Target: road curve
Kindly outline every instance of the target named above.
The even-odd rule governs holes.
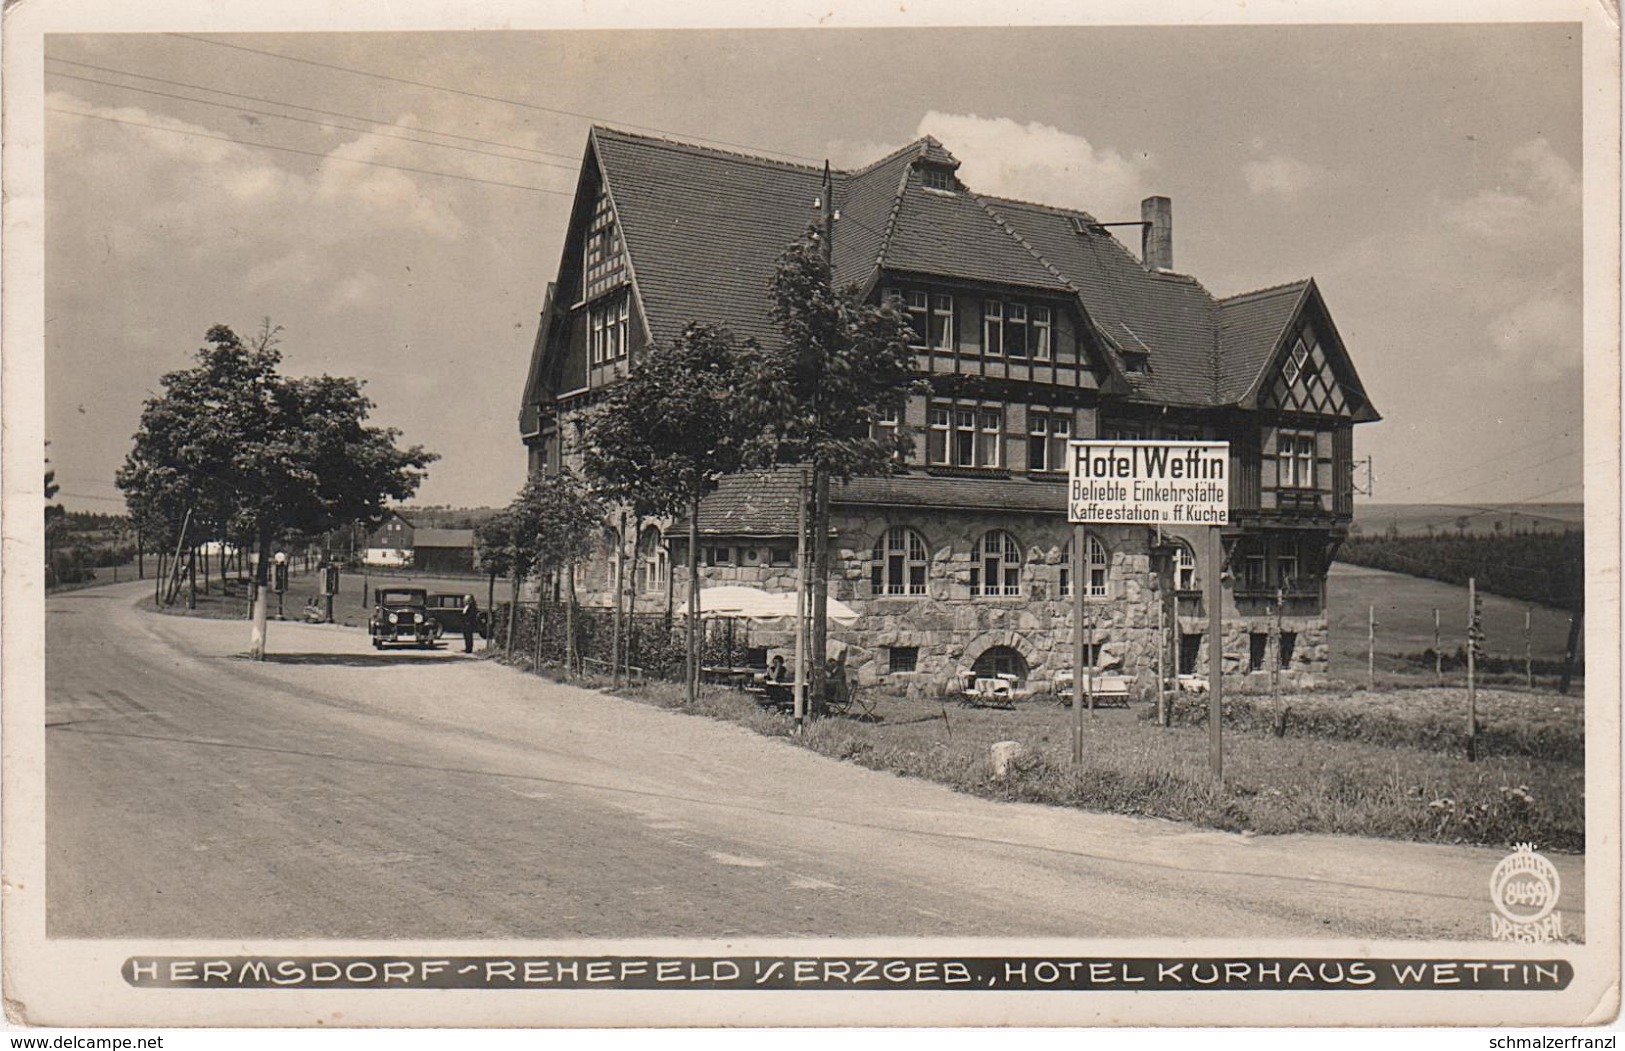
[[[288,938],[853,937],[857,936],[1482,938],[1488,929],[1488,877],[1503,851],[1319,836],[1251,837],[1200,830],[1175,823],[975,799],[936,785],[862,769],[732,726],[540,680],[456,651],[374,653],[363,632],[336,627],[273,623],[267,662],[246,661],[247,624],[157,615],[136,608],[151,586],[140,582],[59,594],[47,600],[47,926],[51,937]],[[1583,858],[1556,858],[1564,883],[1564,926],[1582,930]]]

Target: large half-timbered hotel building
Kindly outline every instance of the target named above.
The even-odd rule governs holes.
[[[1146,199],[1139,259],[1084,211],[981,195],[957,178],[958,160],[929,136],[858,170],[833,173],[836,279],[861,286],[872,301],[898,296],[913,322],[917,369],[931,390],[909,398],[904,420],[916,443],[905,474],[834,484],[831,594],[861,614],[855,626],[832,629],[861,680],[918,693],[952,690],[960,669],[1013,673],[1039,689],[1070,664],[1074,587],[1086,587],[1098,667],[1153,682],[1160,642],[1168,671],[1206,672],[1205,548],[1200,528],[1090,527],[1082,580],[1072,580],[1063,450],[1071,437],[1228,440],[1231,451],[1231,524],[1222,531],[1226,674],[1277,672],[1297,679],[1327,666],[1326,570],[1352,519],[1353,424],[1378,419],[1313,279],[1219,299],[1172,265],[1171,204],[1161,196]],[[766,290],[777,257],[816,219],[823,170],[596,127],[590,131],[562,260],[544,304],[519,418],[532,472],[579,463],[583,414],[654,345],[671,341],[691,320],[718,323],[765,343],[775,339]],[[784,470],[731,477],[703,505],[699,521],[705,582],[793,589],[799,472]],[[635,610],[684,609],[686,526],[646,521],[627,526],[624,578]],[[614,576],[603,563],[578,575],[585,601],[608,605]]]

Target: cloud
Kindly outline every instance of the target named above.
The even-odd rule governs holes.
[[[1151,159],[1097,146],[1082,136],[1036,122],[1021,124],[1008,118],[930,111],[922,118],[916,134],[936,136],[962,163],[959,176],[977,192],[1079,208],[1104,219],[1119,216],[1139,216],[1139,203],[1148,193],[1147,184],[1154,167]]]
[[[1276,155],[1265,160],[1250,162],[1244,165],[1242,171],[1249,190],[1255,195],[1275,195],[1286,198],[1294,198],[1321,181],[1326,173],[1318,167],[1285,155]]]

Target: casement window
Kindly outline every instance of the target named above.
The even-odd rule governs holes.
[[[1315,473],[1316,439],[1314,432],[1283,431],[1279,432],[1277,446],[1278,470],[1278,484],[1279,488],[1314,489],[1316,485]]]
[[[913,347],[927,347],[937,350],[953,350],[955,345],[954,326],[954,303],[952,295],[916,289],[905,290],[887,289],[883,298],[901,300],[912,331],[910,342]]]
[[[975,546],[970,581],[971,596],[999,597],[1020,595],[1021,549],[1011,534],[998,530],[985,533]]]
[[[1254,591],[1266,588],[1268,583],[1267,568],[1267,557],[1261,553],[1250,553],[1245,556],[1243,580],[1247,590]]]
[[[1031,309],[1031,329],[1030,336],[1032,357],[1039,361],[1049,361],[1052,356],[1052,333],[1051,312],[1049,307],[1035,304]]]
[[[669,557],[664,544],[661,529],[652,525],[644,528],[639,534],[637,551],[638,563],[637,569],[639,590],[644,593],[661,593],[665,591],[669,577]]]
[[[1104,544],[1094,534],[1087,534],[1085,549],[1087,563],[1085,569],[1088,581],[1087,598],[1105,598],[1108,594],[1109,558]],[[1063,598],[1072,597],[1072,545],[1070,541],[1063,548],[1060,578],[1060,593]]]
[[[1012,302],[1005,305],[1004,351],[1007,356],[1013,359],[1019,358],[1024,359],[1028,356],[1028,318],[1026,304]]]
[[[990,356],[1003,356],[1003,304],[996,300],[988,300],[983,302],[983,352]]]
[[[893,646],[888,648],[888,674],[904,674],[916,672],[918,665],[918,646]]]
[[[928,408],[928,460],[933,465],[961,467],[1000,467],[1002,462],[1003,413],[1001,409],[970,406],[933,405]]]
[[[1052,413],[1041,410],[1029,410],[1028,471],[1033,472],[1065,473],[1068,468],[1066,456],[1072,430],[1072,416],[1068,413]]]
[[[1120,441],[1140,440],[1144,438],[1144,429],[1139,424],[1114,423],[1102,424],[1100,431],[1100,437],[1105,440]]]
[[[889,445],[894,445],[900,428],[900,413],[895,409],[879,409],[871,419],[870,432],[870,437],[877,441],[884,441]],[[908,457],[899,457],[906,460]]]
[[[941,168],[927,167],[923,169],[922,180],[925,188],[932,190],[951,193],[957,191],[957,183],[955,177],[950,171]]]
[[[788,546],[772,546],[769,551],[771,565],[780,567],[793,565],[795,560],[795,549]]]
[[[990,356],[1006,356],[1013,360],[1051,360],[1053,353],[1053,316],[1050,307],[1016,301],[986,299],[983,303],[983,352]]]
[[[630,310],[628,297],[622,295],[589,308],[588,323],[589,358],[592,366],[600,366],[622,358],[627,354],[629,343],[629,324]]]
[[[729,566],[734,564],[734,555],[732,547],[727,545],[711,545],[700,548],[703,561],[706,566]]]
[[[1173,586],[1176,591],[1193,591],[1197,589],[1196,562],[1194,552],[1188,544],[1181,542],[1176,545],[1173,557]]]
[[[903,526],[896,526],[888,529],[878,538],[871,552],[870,571],[871,592],[875,596],[922,596],[926,594],[927,555],[924,540],[916,531]]]
[[[1276,583],[1279,588],[1290,589],[1299,579],[1299,559],[1296,551],[1284,551],[1277,553],[1275,562],[1276,570]]]

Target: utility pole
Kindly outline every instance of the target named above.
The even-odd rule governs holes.
[[[797,555],[797,615],[795,639],[795,656],[793,706],[794,719],[798,732],[805,727],[807,671],[806,665],[808,588],[807,531],[808,480],[806,470],[801,470],[798,484]]]
[[[830,509],[829,476],[827,468],[815,459],[812,474],[814,507],[812,547],[814,576],[811,596],[812,600],[810,641],[812,704],[815,711],[822,711],[826,679],[829,556],[828,547],[828,528]],[[822,190],[819,205],[821,212],[821,250],[833,288],[834,282],[833,252],[834,226],[837,215],[833,198],[834,192],[829,163],[825,161]]]

